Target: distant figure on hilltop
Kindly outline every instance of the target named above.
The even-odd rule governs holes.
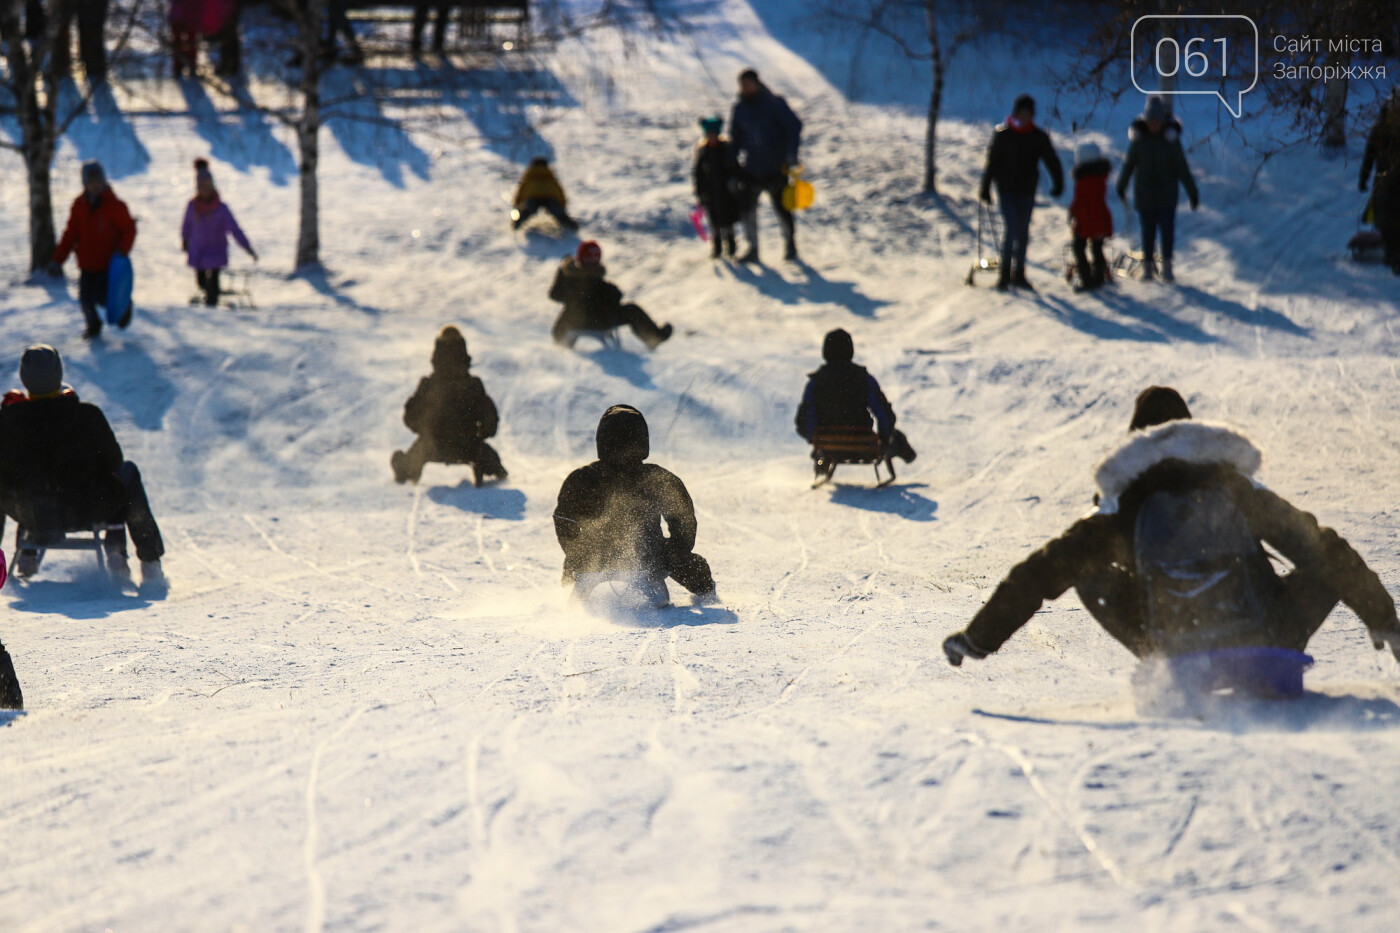
[[[775,94],[761,82],[755,69],[746,69],[739,75],[739,95],[731,113],[731,164],[737,174],[741,214],[748,248],[738,261],[745,263],[759,263],[757,209],[761,196],[766,193],[774,207],[783,230],[786,261],[797,260],[794,215],[783,205],[783,191],[787,187],[789,171],[798,165],[800,138],[803,125],[783,98]]]
[[[479,488],[487,478],[505,479],[508,475],[497,452],[485,441],[497,433],[499,421],[498,411],[480,379],[469,372],[471,362],[465,339],[457,327],[448,325],[436,337],[432,358],[432,373],[421,380],[414,394],[404,405],[403,422],[418,436],[407,452],[398,449],[391,457],[391,466],[397,483],[418,482],[427,463],[468,464],[472,467],[474,483]]]
[[[80,271],[79,300],[86,323],[83,339],[92,339],[100,335],[103,325],[96,306],[106,303],[108,291],[108,270],[115,254],[128,255],[133,247],[137,229],[125,203],[119,200],[108,184],[104,169],[99,162],[91,161],[82,166],[83,192],[73,202],[64,232],[57,246],[48,270],[55,277],[62,275],[62,265],[75,250]],[[131,309],[128,305],[116,325],[124,330],[131,322]]]
[[[715,583],[707,561],[693,551],[698,527],[693,502],[683,482],[669,470],[645,462],[650,455],[648,426],[642,413],[629,405],[614,405],[603,413],[596,432],[597,460],[572,472],[562,484],[554,516],[556,535],[564,554],[563,581],[584,598],[597,583],[623,575],[641,574],[643,587],[657,604],[667,601],[665,580],[668,576],[706,602],[716,600]],[[662,534],[663,519],[670,536]]]
[[[1381,582],[1346,541],[1254,480],[1262,455],[1247,438],[1226,426],[1192,421],[1185,401],[1173,389],[1153,386],[1139,394],[1130,425],[1130,439],[1098,467],[1095,477],[1100,491],[1096,510],[1012,569],[965,630],[948,637],[943,648],[953,666],[994,653],[1048,601],[1075,587],[1084,606],[1109,633],[1137,657],[1174,657],[1261,647],[1300,652],[1340,600],[1352,608],[1366,625],[1378,650],[1388,646],[1400,660],[1400,628],[1394,602]],[[1280,578],[1264,549],[1265,542],[1295,568]]]
[[[738,181],[735,173],[731,141],[721,135],[723,120],[718,115],[700,119],[704,136],[697,145],[693,170],[694,187],[696,198],[705,211],[711,232],[712,258],[720,258],[722,248],[729,257],[735,257],[736,251],[734,224],[739,220]]]
[[[526,168],[517,186],[513,200],[513,228],[518,229],[542,208],[567,230],[576,231],[580,225],[567,213],[567,196],[545,157],[535,157]]]
[[[623,303],[621,289],[606,280],[607,269],[602,262],[602,249],[598,243],[590,240],[580,244],[574,256],[565,257],[558,268],[548,295],[550,299],[562,303],[563,307],[552,328],[552,339],[560,346],[572,348],[581,334],[608,332],[625,325],[630,327],[637,337],[652,351],[673,334],[672,324],[658,326],[642,308],[633,303]]]
[[[1375,182],[1371,203],[1376,230],[1381,235],[1384,251],[1384,262],[1395,274],[1400,275],[1400,87],[1397,87],[1382,109],[1379,117],[1369,133],[1360,170],[1359,189],[1366,192],[1373,167],[1375,171]]]
[[[214,184],[207,160],[198,159],[194,162],[196,173],[196,194],[187,205],[181,229],[182,250],[187,254],[188,263],[196,272],[196,281],[204,296],[204,304],[209,307],[217,306],[221,292],[220,273],[228,264],[228,239],[230,235],[256,262],[258,257],[228,206],[222,201]]]
[[[990,204],[992,185],[996,186],[1004,228],[997,289],[1004,291],[1013,286],[1034,290],[1026,278],[1025,269],[1030,227],[1039,179],[1039,163],[1044,162],[1052,181],[1051,198],[1060,198],[1064,187],[1062,167],[1047,133],[1034,124],[1036,105],[1030,94],[1023,94],[1015,100],[1012,114],[995,131],[989,148],[979,193],[981,201]]]
[[[1127,185],[1134,179],[1134,205],[1140,219],[1144,254],[1143,279],[1152,279],[1155,272],[1154,253],[1157,231],[1161,233],[1161,278],[1168,283],[1174,281],[1173,259],[1176,212],[1181,188],[1185,187],[1192,212],[1199,208],[1199,194],[1180,141],[1181,123],[1167,112],[1162,98],[1155,95],[1148,98],[1143,115],[1134,121],[1130,129],[1130,142],[1117,185],[1118,196],[1126,202]]]

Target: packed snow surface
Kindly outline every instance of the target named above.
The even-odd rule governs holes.
[[[439,119],[406,135],[381,121],[332,120],[321,162],[325,275],[291,276],[298,199],[293,137],[215,91],[132,77],[73,126],[55,166],[61,220],[82,159],[100,157],[139,221],[136,325],[84,345],[73,285],[25,285],[25,193],[18,160],[4,161],[0,369],[39,340],[61,348],[71,385],[104,408],[146,480],[167,541],[170,596],[154,602],[100,580],[86,555],[51,554],[38,578],[6,587],[0,624],[30,709],[0,726],[0,928],[17,931],[268,930],[678,931],[683,930],[1393,930],[1400,907],[1400,668],[1340,609],[1315,638],[1307,699],[1192,719],[1139,716],[1128,690],[1133,661],[1069,596],[1049,606],[991,659],[949,668],[938,645],[968,620],[1010,565],[1088,510],[1094,464],[1124,436],[1135,392],[1153,382],[1179,387],[1199,416],[1240,426],[1266,453],[1260,479],[1349,538],[1394,591],[1400,584],[1400,342],[1394,277],[1344,258],[1357,211],[1355,157],[1325,160],[1304,146],[1258,166],[1217,133],[1214,101],[1184,109],[1203,208],[1181,214],[1176,287],[1129,282],[1083,297],[1063,285],[1064,208],[1043,198],[1034,224],[1032,296],[960,285],[975,250],[976,184],[988,132],[1027,87],[1068,163],[1076,109],[1044,62],[992,41],[956,61],[942,136],[941,199],[918,197],[925,75],[886,47],[819,30],[796,2],[659,3],[661,28],[600,29],[483,70],[463,61],[446,79],[397,59],[327,77],[432,87],[358,109],[438,107]],[[653,457],[689,484],[723,604],[616,615],[588,615],[567,602],[549,514],[566,472],[591,459],[597,415],[618,401],[638,405],[651,420]],[[749,63],[805,117],[804,161],[819,201],[798,226],[804,265],[712,263],[689,227],[689,159],[698,115],[729,109],[735,72]],[[678,335],[654,353],[550,346],[552,266],[578,243],[540,226],[512,234],[502,199],[530,155],[551,153],[587,236],[600,239],[613,280]],[[819,491],[791,416],[825,330],[847,327],[921,456],[882,491],[856,466]],[[399,417],[444,323],[458,323],[500,412],[507,484],[474,490],[465,469],[430,465],[418,488],[393,485],[387,457],[411,440]],[[264,260],[238,258],[257,308],[193,308],[177,230],[200,155]],[[1136,97],[1093,113],[1087,133],[1120,159]],[[764,254],[779,257],[777,226],[764,213]]]

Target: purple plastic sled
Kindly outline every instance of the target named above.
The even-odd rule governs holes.
[[[1276,647],[1243,647],[1192,653],[1168,659],[1167,665],[1178,688],[1188,694],[1205,694],[1229,688],[1236,693],[1263,699],[1294,699],[1303,696],[1303,674],[1313,663],[1313,658],[1303,653]]]

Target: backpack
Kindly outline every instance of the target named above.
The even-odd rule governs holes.
[[[1259,544],[1234,498],[1221,486],[1207,485],[1179,491],[1157,491],[1144,498],[1135,517],[1133,545],[1137,575],[1144,603],[1143,616],[1150,644],[1168,656],[1267,642],[1267,583],[1259,557]]]

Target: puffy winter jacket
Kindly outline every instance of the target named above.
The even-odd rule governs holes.
[[[1068,210],[1075,237],[1086,239],[1106,238],[1113,235],[1113,218],[1106,200],[1106,188],[1111,167],[1108,159],[1096,159],[1077,166],[1073,169],[1074,187],[1073,199]]]
[[[228,264],[228,252],[227,239],[231,235],[243,249],[251,251],[250,243],[236,221],[230,209],[216,196],[208,202],[195,197],[188,203],[182,226],[182,243],[187,254],[189,266],[199,270],[224,269]]]
[[[1152,133],[1144,119],[1136,119],[1130,129],[1130,142],[1117,185],[1120,198],[1125,194],[1130,180],[1134,180],[1134,207],[1140,211],[1173,209],[1179,201],[1179,187],[1185,187],[1190,203],[1194,206],[1199,200],[1198,189],[1190,171],[1180,139],[1181,125],[1174,117],[1157,133]]]
[[[555,200],[562,206],[567,206],[567,199],[564,190],[549,166],[532,164],[526,168],[518,184],[513,201],[515,208],[521,208],[529,200]]]
[[[1140,658],[1156,650],[1147,633],[1142,590],[1136,577],[1133,538],[1137,508],[1151,493],[1162,490],[1187,490],[1207,485],[1223,487],[1245,517],[1256,542],[1266,542],[1288,560],[1317,593],[1286,587],[1276,576],[1261,544],[1248,558],[1258,576],[1277,584],[1273,614],[1279,620],[1291,615],[1297,601],[1334,598],[1346,603],[1374,633],[1399,630],[1394,602],[1376,575],[1341,536],[1250,479],[1260,462],[1257,448],[1227,427],[1179,420],[1137,436],[1102,464],[1096,473],[1101,495],[1098,509],[1013,568],[968,626],[965,637],[980,651],[994,652],[1038,611],[1042,604],[1075,587],[1085,607],[1116,638]],[[1302,651],[1307,640],[1294,631],[1279,631],[1276,646]]]
[[[796,415],[796,432],[810,443],[820,428],[872,428],[872,414],[877,434],[887,441],[894,431],[896,418],[876,379],[865,368],[853,363],[828,362],[810,376]]]
[[[480,379],[463,370],[459,372],[435,372],[421,380],[415,392],[405,404],[403,418],[405,425],[415,433],[430,438],[436,451],[444,457],[471,460],[477,449],[478,442],[495,435],[499,425],[498,411]]]
[[[698,527],[693,502],[682,480],[662,467],[644,462],[649,453],[645,419],[633,408],[615,405],[602,417],[597,436],[598,460],[572,472],[562,484],[554,517],[557,538],[565,554],[564,581],[571,582],[577,573],[638,570],[659,573],[679,556],[693,552]],[[662,534],[661,521],[665,521],[669,537]]]
[[[780,175],[784,164],[795,165],[798,160],[802,122],[791,109],[784,98],[774,94],[765,86],[760,85],[758,92],[750,100],[741,96],[734,105],[730,119],[732,165],[741,166],[744,177],[756,179],[769,178]]]
[[[733,161],[731,144],[727,139],[721,138],[712,144],[704,139],[697,145],[693,172],[694,188],[697,199],[710,212],[713,222],[720,226],[732,225],[739,220],[739,210],[736,196],[730,189],[730,182],[733,177]]]
[[[1039,164],[1043,161],[1052,181],[1051,197],[1059,197],[1064,185],[1062,166],[1047,132],[1031,124],[1022,125],[1012,118],[996,128],[989,148],[981,184],[981,196],[986,201],[994,182],[1000,195],[1016,197],[1034,196],[1039,180]]]
[[[606,281],[606,268],[601,264],[589,266],[579,265],[573,257],[566,257],[558,269],[548,295],[550,299],[564,304],[557,327],[563,330],[600,330],[616,328],[624,323],[621,311],[622,293],[614,284]]]
[[[85,193],[77,197],[73,202],[65,230],[55,250],[53,261],[61,265],[76,248],[78,264],[82,271],[95,272],[106,271],[115,253],[131,253],[136,235],[136,225],[124,203],[118,199],[111,189],[106,188],[94,206]]]
[[[0,411],[0,486],[9,496],[30,497],[44,494],[58,498],[72,516],[87,521],[106,515],[123,501],[125,495],[115,474],[123,462],[122,450],[101,410],[96,405],[81,402],[70,389],[57,396],[23,400],[11,394]]]

